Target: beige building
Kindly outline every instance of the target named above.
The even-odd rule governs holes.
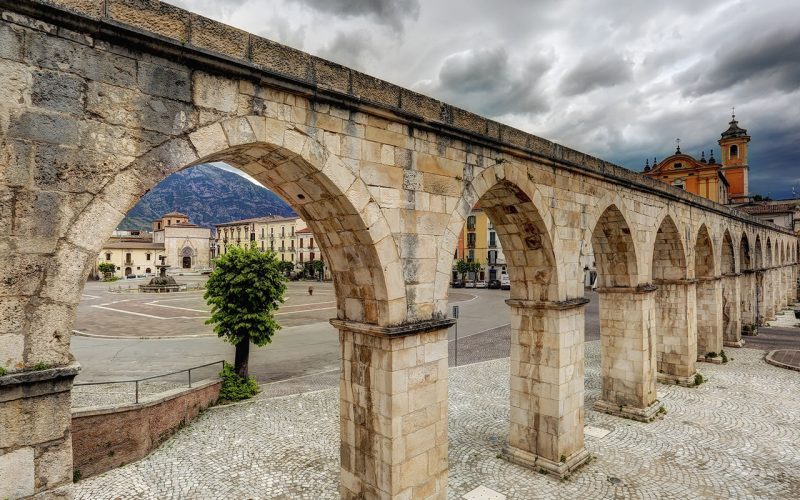
[[[257,247],[263,251],[270,250],[275,252],[281,260],[295,263],[296,270],[300,270],[302,265],[314,260],[325,260],[312,232],[300,217],[265,216],[240,220],[216,225],[216,233],[214,241],[214,255],[224,255],[231,246],[243,247],[251,242],[255,242]],[[326,266],[325,272],[326,280],[330,276]]]
[[[110,239],[105,243],[98,256],[97,263],[108,262],[115,264],[115,276],[119,277],[151,275],[157,273],[155,265],[160,263],[160,257],[165,255],[165,263],[174,271],[179,269],[193,271],[210,268],[210,256],[211,230],[191,223],[187,215],[172,211],[152,223],[153,231],[115,231]],[[95,264],[90,277],[98,277],[99,273]]]

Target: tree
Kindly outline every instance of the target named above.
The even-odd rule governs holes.
[[[473,261],[469,263],[469,268],[468,272],[473,273],[475,279],[477,279],[477,273],[480,272],[481,268],[481,264],[479,262]]]
[[[324,262],[321,260],[313,260],[310,264],[312,275],[312,279],[318,276],[321,281],[323,277],[324,269]]]
[[[98,271],[102,273],[106,278],[110,277],[114,273],[116,269],[114,264],[109,262],[103,262],[98,264]]]
[[[293,262],[287,261],[279,261],[278,265],[281,271],[284,275],[288,277],[290,273],[294,270],[295,266]]]
[[[204,296],[211,308],[211,317],[205,324],[214,324],[214,333],[236,346],[234,369],[240,377],[247,378],[250,342],[260,347],[270,343],[273,335],[281,328],[274,317],[274,313],[282,302],[286,287],[283,274],[275,253],[271,251],[261,253],[253,243],[249,248],[243,249],[234,246],[229,248],[227,253],[215,260],[216,268],[211,274],[206,284],[206,292]]]
[[[460,259],[456,262],[455,267],[456,271],[461,275],[461,281],[463,282],[467,273],[471,271],[471,263],[464,259]]]

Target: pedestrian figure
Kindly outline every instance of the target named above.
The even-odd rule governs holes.
[[[313,286],[309,286],[308,291],[308,292],[310,296],[313,295]]]

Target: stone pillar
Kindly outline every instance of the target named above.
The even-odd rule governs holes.
[[[723,345],[726,347],[741,347],[745,344],[741,336],[742,324],[742,312],[740,296],[740,288],[743,278],[741,274],[731,273],[722,277],[722,300],[723,330]]]
[[[448,412],[448,347],[447,332],[454,320],[437,320],[411,325],[385,327],[332,319],[331,323],[339,330],[342,365],[340,382],[341,498],[349,499],[447,498],[448,436],[447,432]]]
[[[696,284],[695,280],[659,280],[656,284],[658,288],[654,293],[656,362],[658,382],[689,386],[694,385],[698,352],[697,332],[698,322],[697,313]]]
[[[764,314],[763,312],[764,321],[771,321],[775,319],[775,302],[774,283],[775,275],[773,269],[768,269],[764,271],[762,281],[762,288],[764,296]]]
[[[722,328],[723,324],[722,297],[722,281],[718,276],[708,278],[699,278],[697,286],[697,355],[704,357],[706,361],[721,362],[719,354],[723,347],[723,341]],[[708,359],[707,353],[716,353],[715,359]]]
[[[656,400],[656,365],[654,304],[656,287],[652,285],[643,285],[635,288],[626,287],[598,288],[600,300],[602,392],[601,398],[595,402],[593,408],[598,411],[646,422],[654,419],[662,404]]]
[[[34,371],[16,372],[0,378],[0,461],[0,498],[22,498],[45,492],[48,498],[71,498],[72,473],[72,453],[70,429],[71,421],[71,396],[72,382],[80,367],[75,363],[67,366]]]
[[[754,303],[756,326],[762,326],[765,322],[765,313],[766,315],[765,306],[766,301],[765,292],[765,275],[764,270],[756,270],[754,279],[755,295]]]
[[[739,294],[741,302],[742,335],[753,335],[757,324],[756,309],[756,273],[751,270],[742,271],[740,281]]]
[[[510,423],[508,442],[502,453],[509,461],[538,470],[543,470],[562,478],[587,460],[589,455],[584,446],[584,306],[589,300],[580,298],[561,302],[537,302],[515,299],[505,301],[511,306],[512,328],[511,352]]]

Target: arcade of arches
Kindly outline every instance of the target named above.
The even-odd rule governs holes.
[[[333,275],[338,307],[334,321],[341,344],[341,495],[346,498],[445,498],[447,486],[447,328],[447,300],[454,247],[470,209],[479,201],[495,226],[506,254],[511,282],[511,422],[505,455],[512,461],[563,476],[584,461],[583,275],[580,250],[591,244],[598,264],[602,349],[602,396],[595,409],[648,422],[659,411],[656,380],[692,385],[698,357],[741,343],[741,333],[795,300],[799,244],[794,234],[594,158],[345,68],[158,2],[54,0],[46,3],[24,0],[5,7],[0,25],[0,267],[0,365],[10,373],[0,378],[0,470],[15,470],[10,485],[0,485],[0,497],[69,492],[71,480],[70,389],[78,368],[69,352],[71,328],[87,271],[108,235],[141,196],[169,174],[192,165],[220,160],[243,170],[287,200],[315,234]],[[32,372],[39,362],[53,368]]]

